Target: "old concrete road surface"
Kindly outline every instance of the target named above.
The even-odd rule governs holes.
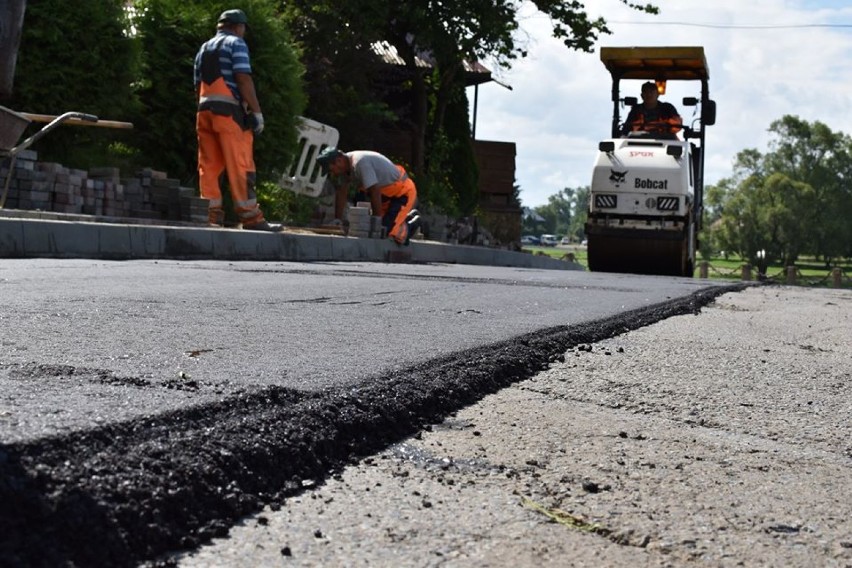
[[[172,558],[182,568],[209,566],[534,567],[542,566],[635,567],[691,566],[852,567],[852,292],[763,287],[723,295],[694,315],[678,316],[592,344],[575,346],[547,370],[504,389],[318,484],[306,479],[306,491],[243,520],[229,535],[193,553]]]
[[[164,558],[226,534],[234,523],[267,507],[285,507],[357,457],[374,454],[502,388],[529,379],[580,346],[596,344],[670,317],[694,313],[737,285],[684,279],[590,274],[585,272],[444,265],[390,265],[386,264],[51,260],[3,260],[0,272],[0,566],[131,566]]]

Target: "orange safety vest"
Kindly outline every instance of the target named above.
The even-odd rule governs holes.
[[[640,105],[635,106],[631,112],[632,116],[630,123],[631,131],[644,131],[656,133],[675,135],[682,129],[682,119],[677,113],[674,107],[668,103],[658,103],[655,113],[650,113]],[[646,114],[651,114],[652,118],[646,120]]]

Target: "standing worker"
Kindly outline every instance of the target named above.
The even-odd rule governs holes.
[[[677,139],[677,133],[682,127],[682,119],[676,109],[672,104],[658,100],[659,92],[655,83],[649,81],[642,84],[641,91],[642,103],[633,106],[626,119],[622,133],[625,137],[630,131],[639,132],[648,132],[658,138],[667,139]]]
[[[254,136],[260,134],[264,127],[264,120],[253,82],[248,48],[243,38],[247,27],[247,18],[243,10],[233,9],[224,12],[219,16],[216,35],[201,46],[194,61],[194,79],[198,101],[197,123],[199,184],[201,196],[209,200],[208,221],[211,226],[224,226],[224,214],[221,185],[226,173],[235,211],[244,230],[279,231],[281,226],[267,223],[258,205],[255,189],[256,171],[253,155]]]
[[[417,197],[416,188],[403,166],[395,164],[382,154],[372,151],[353,151],[345,153],[334,147],[326,147],[318,156],[316,160],[325,174],[329,174],[338,180],[335,202],[335,223],[341,223],[350,187],[354,187],[360,193],[364,193],[371,204],[374,222],[381,224],[389,238],[401,245],[408,244],[410,237],[419,225],[419,216],[413,208]]]

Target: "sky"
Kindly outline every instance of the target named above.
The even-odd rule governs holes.
[[[736,154],[747,148],[769,151],[769,124],[789,113],[809,122],[821,121],[832,130],[852,135],[852,2],[835,0],[646,0],[661,9],[657,16],[630,9],[618,0],[585,0],[586,12],[592,17],[604,17],[613,34],[600,36],[593,53],[571,51],[552,37],[549,18],[526,6],[521,12],[519,37],[528,44],[529,57],[515,62],[510,70],[501,70],[483,60],[495,79],[511,87],[511,91],[493,81],[478,87],[475,138],[516,143],[516,183],[520,186],[522,206],[533,207],[547,204],[549,197],[564,189],[588,186],[599,140],[609,137],[612,111],[610,75],[600,60],[600,47],[665,46],[703,46],[709,70],[710,97],[717,103],[717,123],[707,128],[705,182],[711,185],[731,175]],[[698,82],[669,82],[662,100],[676,105],[686,124],[691,122],[693,107],[682,106],[683,96],[698,96]],[[639,82],[622,82],[622,96],[639,96]],[[467,94],[473,110],[475,89],[470,87]]]

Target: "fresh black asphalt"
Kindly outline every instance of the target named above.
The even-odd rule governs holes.
[[[235,521],[269,504],[273,506],[339,470],[344,465],[414,433],[505,386],[535,375],[576,345],[591,344],[678,314],[695,313],[717,296],[738,286],[707,284],[683,295],[592,321],[527,331],[514,337],[425,358],[401,369],[385,364],[377,374],[352,382],[308,390],[275,384],[253,389],[234,389],[225,396],[151,415],[132,416],[100,426],[0,444],[0,563],[4,566],[134,566],[144,562],[155,563],[168,552],[192,548],[226,532]],[[15,372],[73,374],[76,366],[16,365]],[[104,372],[99,379],[109,382],[119,376]]]

